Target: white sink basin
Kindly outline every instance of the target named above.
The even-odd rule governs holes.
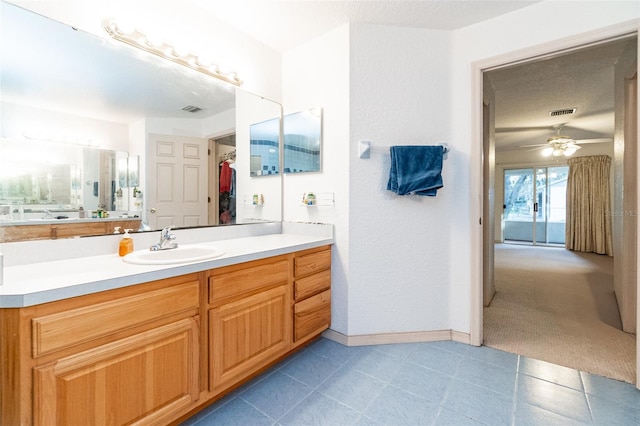
[[[195,246],[180,246],[174,249],[153,251],[149,250],[141,250],[133,252],[124,256],[123,261],[130,264],[149,265],[161,265],[187,263],[212,259],[224,255],[226,251],[215,247]]]

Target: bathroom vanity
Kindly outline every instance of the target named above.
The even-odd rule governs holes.
[[[74,259],[5,269],[5,285],[0,293],[4,307],[0,311],[0,339],[2,402],[1,423],[14,425],[87,424],[169,424],[189,415],[222,396],[319,335],[331,324],[331,238],[277,234],[216,242],[227,249],[226,254],[213,260],[180,265],[128,265],[115,255],[95,256],[89,259]],[[34,268],[68,268],[72,265],[79,269],[62,273],[36,289],[37,277],[46,282],[48,278],[44,270],[30,275],[27,271]],[[15,278],[20,273],[25,294],[10,296],[7,281]],[[75,285],[60,287],[64,280]]]

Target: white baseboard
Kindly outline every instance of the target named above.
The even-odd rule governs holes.
[[[470,344],[470,334],[452,330],[442,330],[419,332],[391,333],[348,336],[330,329],[322,333],[323,337],[346,346],[357,346],[404,343],[428,342],[443,341],[454,341],[467,344]]]

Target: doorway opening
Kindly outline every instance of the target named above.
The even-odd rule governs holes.
[[[474,294],[474,302],[486,307],[493,302],[500,289],[487,290],[487,286],[494,286],[494,255],[498,255],[494,244],[508,242],[532,245],[564,245],[564,221],[558,219],[566,207],[562,201],[562,175],[566,171],[555,167],[567,167],[563,157],[551,161],[540,158],[540,153],[530,148],[532,142],[525,140],[527,136],[534,135],[539,131],[552,132],[554,125],[560,125],[569,130],[575,139],[594,139],[599,135],[578,133],[589,126],[588,119],[602,112],[605,103],[599,101],[599,109],[578,119],[578,116],[555,122],[529,122],[519,128],[514,124],[498,126],[490,119],[486,119],[486,113],[494,114],[497,102],[494,94],[483,90],[483,96],[475,97],[485,101],[484,120],[477,119],[477,123],[488,123],[491,129],[483,129],[485,158],[494,159],[492,164],[483,164],[484,206],[495,206],[484,213],[482,252],[482,272],[483,282]],[[621,198],[623,188],[635,188],[637,164],[636,138],[619,137],[619,124],[616,120],[614,132],[612,125],[608,149],[602,141],[600,147],[586,144],[580,147],[580,155],[599,155],[598,149],[610,150],[606,153],[620,162],[615,165],[620,168],[624,158],[624,173],[613,174],[612,185],[617,197]],[[615,36],[615,40],[594,40],[579,47],[566,46],[562,49],[549,49],[553,54],[543,54],[534,58],[521,58],[517,64],[500,64],[497,60],[489,66],[478,66],[486,87],[487,74],[498,70],[532,65],[539,66],[553,58],[622,40],[634,40],[632,51],[636,58],[633,67],[637,69],[637,33],[632,36]],[[542,274],[542,266],[553,262],[558,256],[553,256],[546,261],[530,263],[527,278],[532,277],[531,294],[535,297],[540,297],[535,279]],[[629,302],[629,291],[618,288],[618,283],[614,283],[606,294],[612,295],[613,302],[619,306]],[[634,256],[619,257],[615,260],[622,266],[611,268],[617,281],[620,277],[619,271],[632,266],[636,271],[637,257],[633,251]],[[618,230],[619,247],[637,246],[637,232]],[[480,323],[472,327],[472,343],[483,344],[483,314],[481,306],[477,313]],[[501,132],[511,132],[513,137],[508,148],[497,146],[496,137]],[[637,276],[628,278],[624,285],[633,289],[631,300],[636,300]],[[631,310],[621,314],[623,318],[633,313],[633,331],[628,334],[634,333],[638,306],[634,304]],[[594,290],[588,285],[595,285],[601,277],[598,273],[588,276],[587,291]],[[630,356],[634,366],[635,383],[638,383],[635,366],[637,362],[632,350],[638,345],[634,335]],[[542,96],[541,87],[537,87],[538,92],[528,98],[530,107]],[[627,143],[629,148],[619,152],[612,142],[615,133],[616,144]],[[567,260],[556,268],[559,273],[572,260]],[[613,120],[615,106],[612,102],[609,120]],[[627,114],[626,120],[637,118],[637,112],[631,115]],[[630,202],[637,208],[637,198],[631,198]],[[502,181],[495,169],[503,170]],[[615,299],[625,295],[625,303]],[[537,144],[544,141],[539,133]],[[525,157],[533,152],[539,157]],[[615,110],[616,119],[623,114]],[[503,190],[501,197],[492,195]],[[557,287],[567,280],[559,279]],[[528,84],[541,86],[539,81]],[[566,95],[563,100],[574,99]],[[623,244],[622,240],[634,239]],[[632,98],[637,103],[637,94]],[[567,86],[571,80],[564,80]],[[550,110],[561,105],[553,105]],[[497,155],[502,148],[502,155]],[[475,337],[473,331],[479,332]],[[633,177],[629,179],[627,172]],[[568,298],[569,302],[576,299]]]
[[[237,184],[235,173],[236,149],[236,134],[233,133],[210,139],[209,144],[210,159],[209,163],[209,207],[208,212],[209,220],[209,224],[214,225],[236,224]]]

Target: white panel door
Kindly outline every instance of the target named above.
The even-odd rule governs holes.
[[[181,136],[150,134],[148,143],[147,186],[147,218],[152,229],[158,229],[168,226],[178,227],[208,225],[207,159],[208,155],[207,139]]]

